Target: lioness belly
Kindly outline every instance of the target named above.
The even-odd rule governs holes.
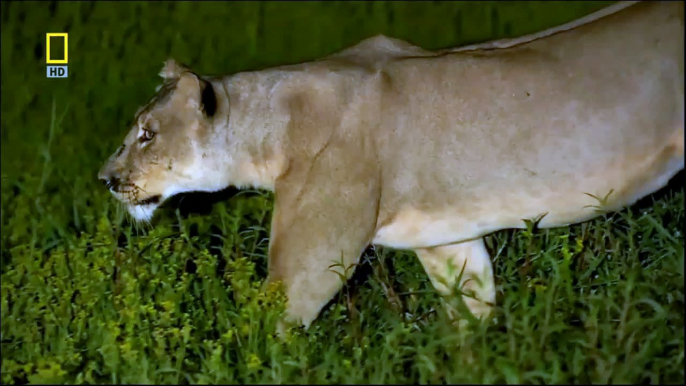
[[[464,192],[459,203],[446,205],[419,203],[401,206],[377,231],[372,243],[395,248],[408,249],[434,247],[473,239],[501,229],[526,227],[524,220],[539,220],[538,227],[545,228],[563,226],[592,219],[605,211],[616,210],[660,189],[680,170],[684,168],[683,142],[683,128],[668,145],[648,156],[630,158],[633,162],[618,163],[601,166],[592,171],[580,171],[575,177],[569,176],[559,180],[538,181],[514,180],[506,186],[487,185],[475,186]]]

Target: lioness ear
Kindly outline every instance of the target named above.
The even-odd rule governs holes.
[[[174,94],[175,99],[179,100],[189,107],[199,109],[201,105],[201,87],[200,80],[193,72],[185,72],[180,74]]]
[[[182,73],[186,72],[190,72],[190,69],[186,66],[182,64],[177,63],[174,59],[170,58],[170,59],[166,60],[162,69],[159,74],[162,78],[167,79],[178,79]]]
[[[216,96],[211,83],[199,77],[191,72],[185,72],[180,75],[177,85],[175,93],[183,98],[187,106],[193,108],[202,109],[204,113],[207,117],[212,117],[216,110]]]
[[[201,106],[206,116],[210,118],[214,116],[217,106],[216,96],[212,84],[208,81],[201,79],[201,83],[203,88],[201,96]]]

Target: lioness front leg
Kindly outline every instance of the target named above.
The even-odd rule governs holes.
[[[368,243],[369,235],[358,228],[339,233],[338,229],[320,221],[314,221],[307,215],[299,217],[287,225],[283,223],[279,225],[273,224],[273,232],[269,256],[269,273],[268,282],[281,282],[287,296],[287,305],[285,319],[286,325],[302,325],[307,328],[317,316],[322,308],[340,290],[344,283],[338,273],[346,273],[346,280],[350,277],[361,254]],[[340,219],[353,227],[355,222],[352,218]]]
[[[356,263],[373,236],[376,223],[376,210],[378,202],[376,183],[355,173],[353,168],[337,168],[329,167],[334,158],[326,153],[309,171],[304,180],[295,168],[294,174],[277,181],[274,213],[272,220],[269,253],[269,271],[268,282],[281,282],[288,298],[284,321],[288,324],[309,326],[323,307],[340,289],[344,283],[336,272],[344,273],[348,279],[354,270],[350,267]],[[341,262],[343,267],[331,267]]]
[[[483,238],[478,239],[444,246],[429,248],[424,248],[415,250],[423,266],[437,291],[444,295],[453,295],[457,284],[457,288],[463,295],[464,303],[472,314],[478,318],[487,318],[495,301],[495,291],[492,264],[488,253],[485,247]],[[457,317],[459,312],[448,304],[444,304],[451,319]]]

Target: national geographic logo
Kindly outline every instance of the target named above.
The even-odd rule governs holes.
[[[49,78],[64,78],[68,77],[68,33],[46,33],[46,50],[47,76]],[[60,66],[55,66],[50,64],[65,64]],[[63,50],[59,49],[63,46]]]

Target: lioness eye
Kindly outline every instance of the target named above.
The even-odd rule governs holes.
[[[143,133],[141,137],[140,136],[140,141],[143,142],[149,141],[154,137],[155,133],[149,130],[143,129]]]

